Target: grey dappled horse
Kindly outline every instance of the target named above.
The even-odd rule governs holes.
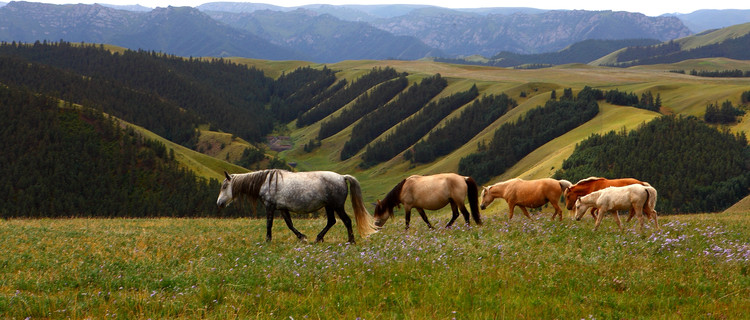
[[[225,172],[226,179],[223,181],[217,204],[222,209],[238,197],[245,197],[254,202],[259,199],[265,205],[267,214],[267,234],[266,241],[271,241],[271,235],[274,210],[279,210],[289,229],[301,240],[306,240],[306,236],[294,228],[289,212],[308,213],[324,208],[328,219],[327,224],[317,237],[315,241],[320,242],[331,227],[336,223],[335,212],[343,222],[347,229],[349,242],[355,242],[352,227],[352,223],[344,208],[346,198],[348,194],[347,187],[347,180],[351,194],[351,201],[360,235],[366,237],[377,231],[372,218],[364,206],[359,182],[353,176],[340,174],[328,171],[292,172],[276,169],[270,169],[241,174],[229,174]]]

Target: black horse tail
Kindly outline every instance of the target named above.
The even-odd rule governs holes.
[[[478,203],[478,187],[474,179],[470,177],[464,177],[467,185],[467,194],[469,201],[472,216],[474,220],[478,225],[482,225]]]

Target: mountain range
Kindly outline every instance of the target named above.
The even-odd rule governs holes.
[[[144,11],[142,7],[112,7],[100,5],[56,5],[27,2],[11,2],[0,8],[0,41],[33,42],[39,40],[105,43],[136,49],[153,50],[184,56],[244,57],[277,60],[305,60],[325,63],[353,59],[394,59],[412,60],[427,57],[452,57],[477,54],[489,56],[505,51],[520,53],[537,53],[560,50],[574,43],[589,39],[655,39],[663,41],[688,36],[692,32],[676,17],[649,17],[639,13],[604,11],[548,11],[526,8],[492,8],[460,11],[428,6],[401,5],[383,6],[335,6],[321,5],[291,9],[259,4],[243,4],[211,3],[196,7],[168,7]]]

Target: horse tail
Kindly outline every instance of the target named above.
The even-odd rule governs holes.
[[[558,180],[559,183],[562,191],[564,192],[565,190],[571,186],[572,186],[572,183],[570,181],[566,180]]]
[[[567,194],[569,186],[570,188],[573,184],[570,181],[566,180],[562,179],[564,180],[558,180],[559,186],[560,184],[561,190],[560,199],[558,199],[558,201],[563,200],[561,201],[565,202],[565,197]]]
[[[656,212],[655,207],[657,200],[657,193],[656,189],[649,185],[645,187],[647,194],[646,202],[644,206],[644,210],[648,209],[652,214],[656,215]]]
[[[348,175],[343,175],[344,179],[349,182],[350,188],[352,206],[355,214],[355,218],[357,222],[357,228],[361,236],[365,238],[372,234],[377,232],[377,227],[375,226],[374,219],[367,210],[364,205],[361,188],[359,182],[355,177]]]
[[[469,202],[472,216],[474,220],[478,225],[482,225],[478,203],[478,186],[473,178],[469,177],[464,177],[467,185],[467,195],[469,199]]]

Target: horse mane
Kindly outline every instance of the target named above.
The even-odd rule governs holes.
[[[265,170],[257,171],[244,174],[237,174],[233,176],[231,180],[233,193],[247,197],[253,202],[254,202],[258,199],[260,190],[264,182],[268,179],[269,186],[275,179],[276,181],[277,187],[279,178],[281,176],[282,170],[274,169],[269,169]]]
[[[605,179],[601,177],[597,177],[591,176],[593,177],[590,177],[582,179],[575,183],[575,185],[578,185],[584,183],[588,183],[599,180],[603,179]]]
[[[391,190],[387,194],[381,202],[384,207],[389,208],[393,208],[401,203],[400,195],[403,187],[406,181],[406,178],[400,182]]]

